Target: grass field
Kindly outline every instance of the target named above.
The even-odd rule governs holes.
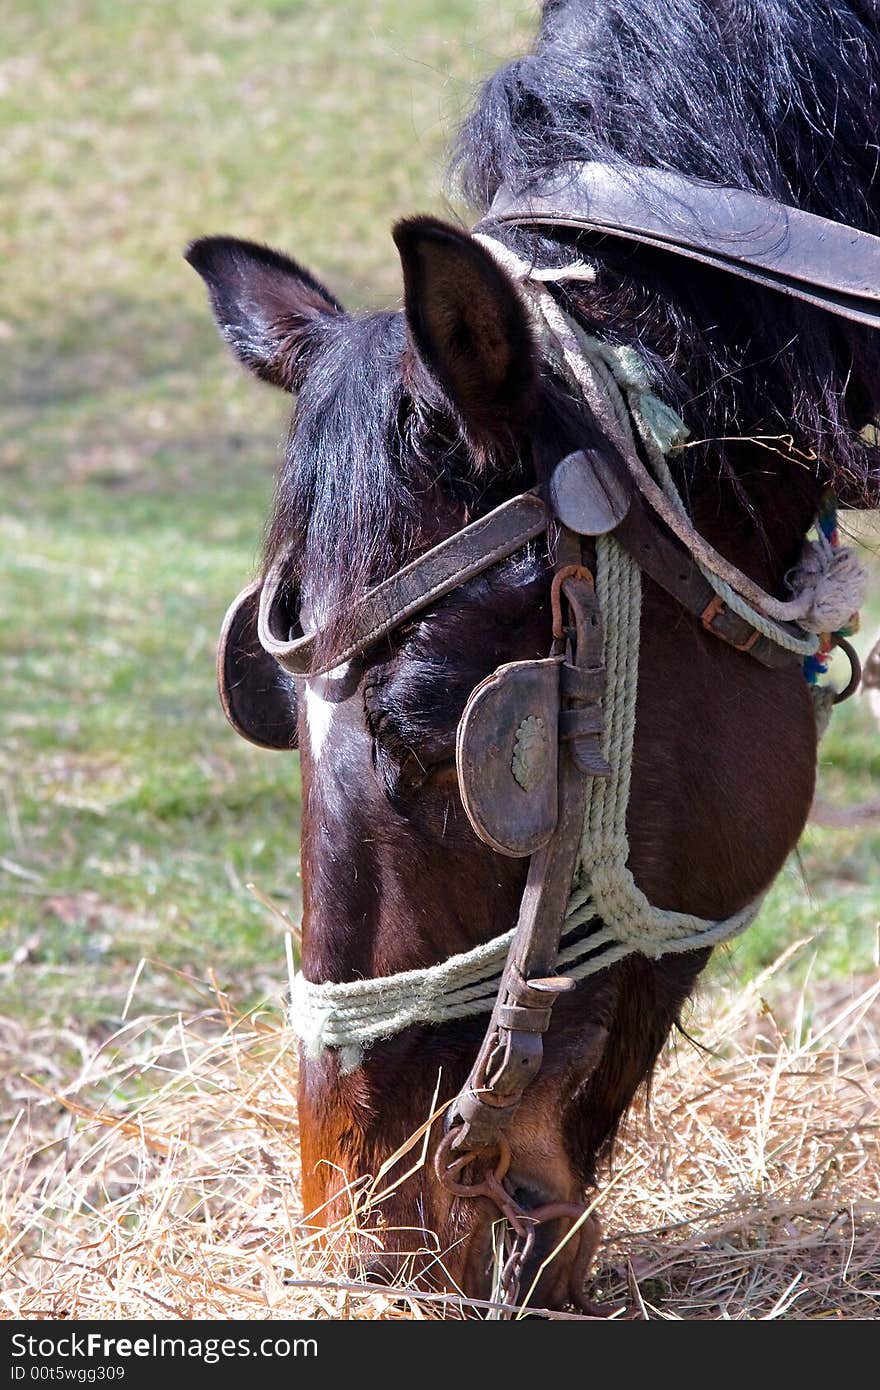
[[[9,272],[0,281],[0,705],[4,732],[0,769],[0,1058],[6,1077],[5,1119],[38,1094],[22,1072],[53,1087],[75,1075],[87,1052],[117,1029],[134,972],[143,957],[135,1010],[174,1013],[191,1008],[191,982],[211,976],[238,1008],[283,991],[284,945],[271,916],[245,889],[249,881],[297,915],[297,760],[251,749],[228,731],[216,702],[212,664],[216,635],[226,604],[253,571],[284,423],[284,400],[240,373],[218,342],[198,281],[180,257],[188,238],[217,230],[275,243],[316,268],[348,305],[388,303],[399,294],[398,266],[387,228],[402,212],[444,209],[443,170],[449,137],[479,80],[527,39],[534,6],[512,0],[200,0],[123,3],[119,0],[9,0],[0,34],[0,260]],[[880,828],[811,828],[752,931],[713,967],[724,986],[751,977],[797,937],[815,938],[797,957],[792,978],[846,980],[875,970],[880,899]],[[822,750],[821,795],[841,807],[878,795],[880,734],[862,703],[842,709]],[[876,590],[865,635],[880,626]]]
[[[15,271],[4,279],[0,309],[2,516],[0,536],[4,721],[2,885],[5,959],[20,964],[0,981],[0,1007],[16,1014],[70,1011],[101,1026],[118,1017],[127,977],[143,954],[191,972],[210,965],[247,995],[277,987],[283,956],[269,916],[243,889],[248,879],[297,910],[297,760],[251,750],[229,731],[217,706],[212,667],[216,633],[226,605],[253,571],[285,421],[285,399],[245,377],[222,350],[199,282],[180,257],[187,240],[203,232],[227,231],[288,247],[322,273],[347,303],[383,303],[398,294],[397,258],[387,229],[408,208],[439,208],[447,133],[478,78],[516,44],[517,6],[487,3],[175,3],[14,4],[3,25],[0,85],[4,198],[0,258]],[[174,996],[147,975],[147,999]]]

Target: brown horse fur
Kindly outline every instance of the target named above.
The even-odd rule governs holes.
[[[395,228],[405,291],[405,312],[348,316],[316,279],[279,253],[222,237],[196,242],[188,258],[208,283],[218,320],[233,349],[257,374],[299,394],[267,547],[267,561],[287,553],[306,625],[320,626],[328,650],[341,639],[350,596],[515,492],[545,481],[556,460],[586,440],[601,448],[594,423],[538,358],[517,287],[466,231],[418,217]],[[460,163],[477,202],[503,177],[533,175],[567,132],[571,149],[657,163],[716,178],[712,142],[728,154],[727,180],[877,231],[878,199],[857,160],[863,120],[878,126],[877,16],[870,3],[819,5],[818,0],[675,1],[638,0],[585,4],[547,4],[535,54],[492,79],[464,135]],[[303,970],[314,981],[371,977],[431,964],[509,929],[515,918],[527,866],[495,854],[476,839],[461,808],[452,758],[456,725],[469,691],[501,662],[547,654],[550,556],[537,543],[445,598],[368,654],[355,694],[331,707],[299,690],[302,762]],[[699,442],[675,463],[699,530],[725,555],[779,594],[829,482],[871,500],[877,458],[857,433],[880,406],[880,349],[868,332],[756,287],[729,284],[719,272],[582,237],[576,249],[598,272],[564,302],[593,331],[639,347]],[[646,578],[629,830],[634,878],[655,905],[713,917],[731,914],[769,885],[801,834],[813,793],[816,734],[809,691],[798,671],[770,671],[719,642]],[[540,1076],[526,1095],[512,1133],[512,1178],[522,1205],[582,1200],[708,957],[706,951],[651,961],[635,956],[593,977],[557,1003]],[[322,1222],[338,1214],[346,1185],[377,1168],[465,1079],[487,1021],[483,1018],[410,1030],[368,1049],[363,1065],[344,1075],[333,1052],[302,1062],[300,1089],[304,1208]],[[493,1206],[449,1197],[426,1163],[380,1207],[383,1273],[417,1250],[422,1280],[486,1297]],[[625,42],[627,27],[664,21],[691,44],[688,106],[672,99],[685,79],[661,44],[649,58]],[[583,1270],[596,1242],[593,1228],[544,1271],[534,1295],[538,1304],[563,1304],[572,1260]],[[511,231],[505,237],[543,265],[573,256],[569,245]],[[599,97],[640,88],[639,130]],[[784,139],[760,105],[785,88],[790,96]],[[563,1231],[559,1223],[542,1228],[524,1288]],[[825,119],[833,93],[845,91],[850,130]],[[829,15],[859,45],[833,46]],[[647,100],[666,76],[667,104]],[[737,80],[740,104],[723,99]],[[759,65],[748,81],[735,68]]]

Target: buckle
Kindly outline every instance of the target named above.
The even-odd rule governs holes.
[[[700,615],[700,620],[704,629],[738,651],[749,652],[759,640],[761,633],[756,629],[749,626],[746,621],[730,610],[722,598],[715,594]],[[716,621],[725,614],[742,625],[750,634],[744,642],[738,642],[724,632],[721,626],[716,626]]]

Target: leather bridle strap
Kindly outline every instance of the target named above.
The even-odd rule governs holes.
[[[317,633],[291,635],[291,615],[285,599],[289,562],[283,558],[270,572],[261,593],[258,630],[261,646],[291,675],[303,678],[322,676],[364,654],[375,643],[440,598],[540,536],[548,528],[548,511],[535,491],[520,494],[409,563],[353,605],[345,643],[316,661]],[[797,665],[801,658],[758,633],[749,623],[719,601],[690,554],[671,537],[638,497],[631,497],[628,512],[613,534],[649,577],[699,620],[708,632],[769,668]],[[795,625],[778,624],[795,633]]]
[[[561,175],[537,188],[520,192],[501,186],[486,218],[489,223],[577,229],[632,241],[692,259],[803,300],[839,316],[876,328],[880,327],[880,237],[747,191],[706,182],[674,171],[592,161],[566,165]]]
[[[544,1033],[548,1030],[552,1008],[558,995],[574,988],[574,980],[556,974],[559,944],[583,830],[588,780],[575,744],[562,740],[559,762],[559,813],[555,831],[545,845],[531,856],[516,926],[489,1026],[468,1079],[450,1110],[447,1122],[457,1130],[452,1147],[460,1151],[491,1149],[512,1121],[523,1093],[542,1065]],[[571,620],[561,646],[567,646],[568,669],[581,674],[595,673],[604,684],[604,636],[601,612],[590,571],[581,571],[589,580],[573,575],[564,579],[561,586]],[[563,528],[563,541],[572,551],[580,549],[580,539]],[[563,699],[562,719],[581,702]],[[610,769],[603,759],[592,775],[608,777]]]
[[[649,578],[700,620],[704,629],[738,651],[746,652],[764,666],[773,669],[786,668],[799,665],[803,658],[760,633],[745,619],[737,614],[721,600],[689,553],[666,530],[636,495],[632,500],[628,513],[612,534]],[[803,631],[794,624],[779,622],[777,627],[793,636],[804,637]]]
[[[303,677],[322,675],[356,658],[415,614],[541,535],[547,529],[548,515],[544,503],[535,492],[522,493],[435,546],[371,590],[354,604],[347,621],[348,637],[343,646],[316,662],[317,633],[290,637],[290,620],[283,597],[289,566],[285,557],[269,573],[261,595],[258,629],[260,643],[291,675]]]

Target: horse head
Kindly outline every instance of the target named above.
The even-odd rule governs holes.
[[[456,754],[457,729],[473,691],[502,666],[545,659],[554,644],[551,587],[560,552],[552,525],[367,639],[356,618],[365,593],[522,493],[546,497],[560,462],[579,452],[600,469],[619,470],[621,448],[587,397],[577,392],[546,343],[512,264],[466,230],[424,216],[401,221],[393,232],[402,267],[403,309],[350,315],[313,274],[274,250],[226,237],[193,244],[188,258],[206,282],[223,336],[246,367],[297,399],[268,534],[263,585],[271,582],[274,631],[309,643],[310,669],[289,675],[253,639],[261,584],[248,591],[251,643],[225,677],[237,720],[259,743],[300,748],[302,776],[303,977],[314,985],[383,979],[434,966],[498,938],[515,923],[526,883],[528,858],[499,852],[477,833],[464,805]],[[856,477],[857,432],[877,407],[878,354],[869,333],[755,283],[732,295],[723,269],[678,262],[662,249],[613,245],[588,234],[494,227],[489,228],[532,267],[584,260],[590,272],[552,291],[570,316],[602,340],[637,348],[655,382],[687,422],[693,444],[672,465],[699,535],[769,593],[782,594],[828,483]],[[800,835],[813,794],[816,746],[814,708],[798,662],[766,667],[715,634],[649,574],[644,578],[626,837],[629,869],[641,893],[659,909],[709,920],[735,917],[766,890]],[[443,1110],[464,1085],[486,1028],[486,1013],[423,1020],[358,1047],[304,1046],[299,1087],[305,1212],[335,1230],[392,1154],[403,1155],[372,1192],[357,1257],[383,1275],[404,1268],[424,1282],[489,1297],[499,1212],[489,1190],[457,1190],[430,1161],[444,1137]],[[524,1092],[504,1149],[504,1188],[520,1212],[549,1211],[529,1245],[519,1288],[547,1307],[579,1297],[597,1234],[591,1216],[563,1243],[636,1092],[643,1084],[711,952],[709,947],[656,957],[632,951],[583,979],[555,1003],[538,1076]],[[589,128],[589,88],[603,82],[594,60],[603,43],[593,6],[548,5],[536,63],[519,74],[544,73],[543,107],[506,101],[510,150],[525,121],[550,120],[554,65],[578,24],[584,98],[578,120]],[[497,82],[486,91],[466,139],[472,189],[483,157],[496,186],[505,175]],[[624,152],[648,164],[668,116],[645,104],[644,148]],[[818,395],[835,402],[834,431],[823,454],[815,448]],[[677,167],[706,178],[691,132]],[[739,188],[760,186],[753,163],[734,173]],[[820,211],[855,220],[852,203]],[[408,1143],[426,1133],[426,1157]]]

